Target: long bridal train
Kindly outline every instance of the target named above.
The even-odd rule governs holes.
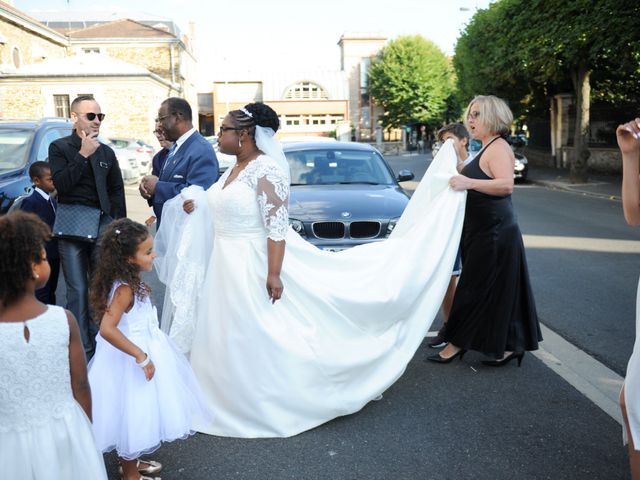
[[[272,306],[265,288],[267,269],[266,233],[256,205],[256,223],[248,227],[245,221],[237,221],[224,209],[238,207],[234,203],[255,202],[255,191],[233,182],[222,190],[226,175],[206,192],[190,189],[183,194],[196,197],[196,211],[189,216],[182,212],[183,197],[170,200],[163,209],[163,226],[157,236],[159,277],[168,285],[162,326],[189,356],[210,407],[216,415],[214,423],[200,423],[198,431],[223,436],[252,438],[292,436],[342,415],[355,413],[400,378],[436,316],[449,281],[461,234],[466,193],[452,191],[447,183],[455,171],[456,157],[451,140],[437,154],[388,240],[335,253],[318,250],[289,228],[281,277],[284,285],[284,297]],[[268,156],[254,161],[270,162]]]

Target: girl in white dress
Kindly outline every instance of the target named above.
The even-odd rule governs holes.
[[[86,363],[78,326],[72,314],[59,306],[47,306],[35,299],[35,291],[47,282],[50,272],[43,243],[51,237],[49,227],[34,215],[18,211],[0,218],[0,469],[3,478],[26,480],[107,479],[102,456],[96,446],[91,429],[91,393],[87,379]]]
[[[140,456],[154,451],[164,442],[187,437],[195,431],[193,425],[194,417],[210,418],[194,375],[185,357],[159,328],[156,310],[149,298],[149,287],[141,280],[140,272],[151,270],[154,258],[153,239],[145,226],[125,218],[112,222],[101,238],[96,270],[93,277],[90,298],[96,317],[101,319],[99,333],[96,338],[96,352],[89,365],[89,379],[94,395],[93,412],[95,437],[98,447],[104,452],[116,450],[120,459],[124,480],[147,478],[140,476],[139,470],[157,472],[161,466],[156,462],[138,460]]]
[[[626,377],[620,396],[620,401],[625,425],[624,436],[628,441],[628,448],[631,472],[633,480],[640,480],[640,339],[640,284],[636,302],[636,339],[633,352],[628,364]],[[640,117],[627,123],[619,126],[617,130],[617,140],[622,156],[623,171],[622,194],[623,206],[625,218],[630,225],[640,225]]]

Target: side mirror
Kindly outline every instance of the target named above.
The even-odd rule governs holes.
[[[415,176],[414,173],[409,170],[404,169],[406,170],[403,170],[399,171],[397,178],[398,181],[401,182],[413,180]]]

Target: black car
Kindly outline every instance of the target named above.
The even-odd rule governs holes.
[[[506,139],[514,151],[515,160],[514,171],[514,180],[519,180],[526,181],[528,174],[528,160],[525,155],[515,150],[522,146],[526,146],[526,143],[522,140],[514,136],[511,136]],[[469,144],[469,153],[472,158],[482,149],[482,143],[478,140],[472,139]]]
[[[0,214],[7,213],[17,200],[29,195],[33,189],[28,173],[30,165],[36,161],[47,161],[49,146],[56,139],[70,135],[72,130],[72,124],[68,119],[60,118],[46,118],[39,120],[6,120],[0,121]]]
[[[302,237],[318,247],[326,250],[337,251],[357,245],[382,240],[388,237],[409,201],[409,197],[397,182],[414,179],[414,174],[407,170],[401,171],[397,178],[380,153],[370,145],[346,142],[310,142],[285,144],[284,151],[291,169],[291,191],[289,203],[290,224]]]

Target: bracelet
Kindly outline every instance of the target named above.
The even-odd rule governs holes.
[[[136,362],[136,363],[139,367],[144,368],[151,362],[150,358],[147,353],[145,360],[144,360],[141,362]]]

